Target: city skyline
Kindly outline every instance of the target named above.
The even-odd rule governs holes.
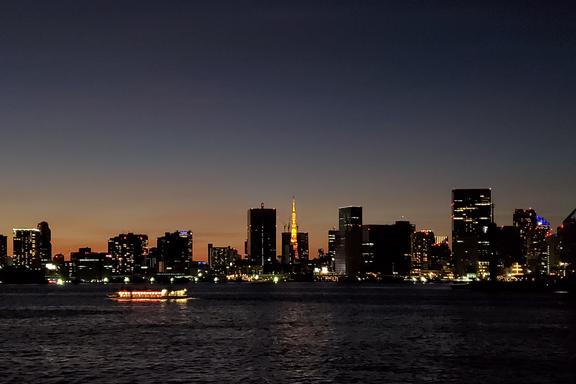
[[[574,207],[576,119],[573,109],[576,98],[576,32],[572,17],[575,6],[569,2],[531,1],[403,2],[369,1],[334,3],[295,1],[263,2],[113,1],[83,2],[64,0],[57,2],[6,0],[0,6],[2,29],[0,71],[0,234],[9,235],[14,227],[29,227],[45,220],[52,226],[53,252],[67,255],[83,246],[104,252],[107,239],[120,233],[147,233],[152,239],[182,227],[195,233],[194,255],[206,260],[207,243],[244,249],[246,209],[263,203],[277,209],[278,229],[290,221],[290,196],[298,199],[299,230],[310,233],[310,256],[326,246],[328,229],[338,226],[337,207],[363,205],[366,223],[392,223],[403,218],[440,235],[450,234],[450,190],[457,188],[492,188],[498,225],[511,224],[514,209],[533,207],[556,227]]]
[[[53,236],[52,245],[54,249],[53,254],[62,254],[67,258],[74,252],[81,248],[90,248],[97,252],[106,252],[109,239],[119,234],[126,233],[143,234],[148,235],[151,240],[164,236],[168,231],[191,230],[195,237],[193,249],[194,259],[200,261],[208,261],[208,244],[214,244],[220,246],[230,246],[238,250],[240,255],[244,255],[244,243],[247,239],[245,234],[246,226],[245,210],[242,218],[243,222],[236,234],[226,233],[215,233],[211,238],[205,233],[195,230],[193,226],[185,227],[172,227],[160,229],[158,233],[151,233],[128,228],[115,232],[106,231],[103,238],[98,237],[91,243],[86,240],[68,244],[79,244],[66,249],[57,243],[61,240],[67,240],[57,235],[59,229],[48,220],[39,220],[50,224],[53,229],[56,227],[56,236]],[[418,217],[414,218],[403,216],[390,219],[386,221],[364,220],[366,225],[391,224],[398,220],[407,220],[416,226],[416,230],[430,230],[441,236],[451,238],[452,230],[452,221],[449,209],[447,209],[447,230],[443,231],[433,227],[421,226]],[[312,238],[310,244],[320,244],[316,247],[310,246],[310,257],[315,258],[318,249],[328,250],[328,231],[338,227],[338,217],[336,217],[335,224],[329,227],[319,230],[320,238]],[[277,214],[276,223],[276,244],[282,244],[282,236],[283,228],[289,228],[292,210],[291,204],[290,208],[285,210],[289,215],[288,219],[283,222],[280,214]],[[511,210],[506,214],[494,214],[494,221],[497,226],[513,225],[513,215],[518,207]],[[15,228],[36,228],[35,226],[12,226],[9,231],[0,232],[0,235],[5,235],[10,240]],[[567,214],[559,214],[557,222],[551,222],[551,227],[554,232],[565,218]],[[359,204],[358,206],[364,207],[364,217],[372,217],[369,207]],[[13,249],[12,240],[8,242],[8,254],[12,255]],[[337,210],[343,207],[352,206],[352,204],[334,208],[334,212],[338,215]],[[271,208],[279,212],[284,211],[267,205],[266,208]],[[276,249],[277,256],[281,255],[281,249]],[[497,202],[492,201],[497,213]],[[237,239],[238,244],[226,239]],[[542,213],[541,216],[548,219],[549,215]],[[301,216],[300,207],[297,215]],[[256,206],[249,209],[260,209]],[[155,247],[152,242],[149,247]],[[535,207],[521,207],[531,209]],[[565,212],[572,212],[571,208]],[[217,237],[223,239],[216,241]],[[290,205],[294,200],[289,200]],[[544,212],[537,208],[538,212]],[[305,227],[301,230],[307,231]],[[499,221],[499,217],[504,220]]]

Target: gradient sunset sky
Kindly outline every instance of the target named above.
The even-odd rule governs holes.
[[[278,209],[278,235],[289,220],[291,197],[296,196],[300,229],[310,233],[311,255],[326,244],[327,230],[338,224],[338,206],[363,205],[365,223],[384,224],[403,218],[439,234],[450,234],[450,192],[452,188],[492,187],[498,225],[510,225],[514,208],[532,207],[556,226],[576,205],[576,7],[573,1],[240,1],[4,0],[0,4],[0,233],[11,236],[13,227],[33,227],[42,219],[51,223],[54,251],[66,254],[82,245],[105,251],[108,237],[127,231],[148,234],[153,241],[166,230],[187,229],[194,231],[195,259],[206,259],[208,242],[244,249],[247,209],[261,204]]]

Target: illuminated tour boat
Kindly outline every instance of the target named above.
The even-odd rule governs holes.
[[[109,295],[109,298],[118,301],[173,301],[188,300],[187,289],[173,290],[169,289],[155,290],[132,290],[124,289]]]

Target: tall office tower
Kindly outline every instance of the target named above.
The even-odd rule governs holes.
[[[52,261],[52,254],[51,235],[51,231],[47,222],[43,221],[37,225],[37,228],[40,232],[40,241],[39,250],[41,262],[43,266],[44,266]]]
[[[411,258],[411,240],[416,227],[408,221],[397,221],[391,225],[365,225],[362,227],[363,231],[363,267],[364,271],[369,272],[378,273],[382,276],[408,276],[410,272]]]
[[[493,221],[493,213],[490,189],[454,189],[452,192],[452,240],[456,275],[463,276],[469,273],[479,275],[482,269],[487,269],[487,265],[490,260],[490,251],[489,230]]]
[[[570,275],[576,275],[576,208],[563,221],[561,225],[557,230],[559,254],[559,258],[562,263],[564,263],[564,269],[563,273]]]
[[[225,247],[214,247],[213,244],[208,244],[208,261],[210,270],[217,275],[230,275],[237,274],[240,270],[239,262],[241,258],[237,250],[229,246]]]
[[[430,230],[422,230],[413,233],[411,237],[411,269],[410,274],[414,276],[419,276],[422,272],[430,269],[431,253],[432,246],[435,244],[435,238],[434,233]]]
[[[340,240],[340,234],[339,230],[333,229],[328,231],[328,242],[327,253],[326,255],[329,261],[328,264],[328,270],[333,273],[335,270],[336,251]]]
[[[176,231],[172,233],[166,232],[164,236],[157,239],[158,272],[167,274],[180,275],[185,275],[190,273],[191,262],[193,261],[193,235],[191,231]]]
[[[141,272],[141,267],[143,264],[148,251],[148,235],[128,233],[129,234],[121,234],[108,240],[108,253],[112,255],[115,264],[114,273],[118,275],[130,275]]]
[[[40,250],[41,234],[38,229],[34,228],[35,229],[13,229],[13,245],[14,263],[16,266],[20,266],[35,270],[42,270],[42,261],[40,257]]]
[[[549,266],[549,258],[550,254],[549,249],[549,244],[547,238],[551,234],[550,231],[551,227],[549,222],[540,216],[537,216],[536,227],[530,230],[527,235],[527,256],[526,261],[528,269],[531,274],[542,276],[548,275],[550,271]]]
[[[537,225],[537,215],[534,209],[515,209],[513,216],[513,226],[518,229],[522,244],[521,254],[523,259],[518,261],[522,265],[526,264],[527,251],[528,243],[528,233],[532,231]]]
[[[265,208],[263,202],[260,208],[249,209],[247,216],[247,253],[250,264],[254,266],[261,266],[266,273],[274,270],[276,263],[276,209]]]
[[[7,265],[8,261],[7,256],[7,236],[1,235],[0,236],[0,268]]]
[[[359,275],[362,271],[362,207],[354,206],[339,208],[339,241],[336,249],[335,264],[336,273],[341,275],[352,276]]]

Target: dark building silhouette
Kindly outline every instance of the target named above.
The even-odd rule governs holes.
[[[522,247],[521,251],[522,255],[522,259],[518,263],[524,266],[526,265],[526,259],[528,252],[528,235],[537,225],[537,215],[534,209],[528,208],[530,209],[515,209],[513,216],[513,226],[518,229],[521,240]]]
[[[7,243],[7,236],[1,235],[0,236],[0,267],[6,266],[8,264]]]
[[[240,272],[240,266],[239,262],[241,258],[237,250],[229,246],[225,247],[216,247],[212,244],[208,244],[208,260],[209,268],[214,274],[227,276],[236,274]]]
[[[411,269],[410,274],[416,276],[420,275],[424,271],[430,270],[431,252],[432,247],[435,243],[435,236],[433,232],[429,230],[420,230],[412,234],[411,241]]]
[[[451,277],[453,273],[453,265],[452,252],[449,245],[447,238],[440,240],[436,239],[437,242],[431,247],[429,257],[430,270],[436,271],[439,277]]]
[[[363,225],[363,251],[364,271],[369,272],[378,273],[383,276],[407,276],[410,274],[411,258],[412,236],[415,230],[415,226],[407,221],[397,221],[393,225]]]
[[[275,269],[277,264],[276,257],[276,209],[264,208],[263,202],[260,208],[249,209],[247,215],[247,243],[246,247],[248,259],[251,265],[262,267],[265,272],[269,272]]]
[[[453,189],[452,194],[452,242],[456,275],[461,276],[468,274],[480,275],[487,272],[491,256],[491,250],[488,232],[493,221],[493,210],[490,189]]]
[[[362,207],[355,206],[339,208],[339,239],[335,257],[335,265],[336,273],[348,276],[356,276],[362,272]]]
[[[38,229],[34,228],[32,229],[13,229],[13,255],[14,253],[13,262],[16,267],[24,267],[31,270],[42,270],[42,262],[40,255],[41,232]]]
[[[104,253],[92,252],[91,248],[81,248],[76,252],[72,252],[70,255],[70,278],[83,282],[103,282],[106,278],[110,279],[113,274],[114,266],[114,260],[111,254]]]
[[[51,262],[52,258],[51,230],[47,222],[43,221],[37,225],[37,228],[40,232],[39,255],[43,266]]]
[[[524,266],[526,262],[526,258],[524,252],[526,241],[521,234],[520,226],[513,225],[515,226],[505,226],[498,228],[495,240],[492,245],[504,268],[509,268],[516,264],[520,266]]]
[[[565,273],[569,275],[576,275],[576,208],[563,221],[557,231],[558,237],[558,252],[560,261],[565,264],[563,268]]]
[[[289,232],[284,232],[281,234],[282,246],[282,265],[294,265],[298,264],[305,265],[309,260],[309,246],[308,233],[301,232],[297,232],[297,257],[291,240],[292,234]]]
[[[176,231],[172,233],[166,232],[164,236],[157,239],[157,254],[158,260],[157,264],[159,273],[173,275],[185,275],[190,273],[190,267],[193,260],[193,235],[191,231]]]
[[[326,256],[328,260],[327,265],[329,271],[334,273],[335,269],[336,252],[340,239],[340,234],[339,230],[333,229],[328,231],[328,244]]]
[[[142,266],[148,251],[148,235],[128,233],[129,234],[121,234],[108,240],[108,253],[112,255],[114,262],[114,273],[118,275],[130,275],[141,272],[141,266]]]

